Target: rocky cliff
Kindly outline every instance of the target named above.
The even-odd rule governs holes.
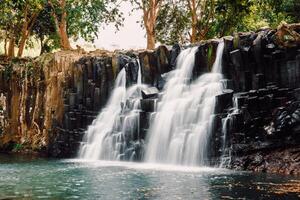
[[[34,59],[14,60],[10,62],[4,62],[1,67],[0,74],[0,84],[1,102],[0,106],[1,110],[2,120],[0,128],[1,132],[1,149],[5,151],[10,150],[18,151],[23,150],[31,150],[39,152],[46,152],[47,147],[55,134],[53,127],[57,124],[61,124],[63,120],[63,115],[65,111],[63,97],[64,89],[75,70],[73,67],[75,62],[81,56],[77,53],[62,52],[60,53],[50,54]]]
[[[139,64],[141,65],[143,83],[162,89],[164,85],[163,74],[175,68],[177,55],[185,46],[175,45],[171,47],[161,46],[154,51],[118,52],[101,52],[85,53],[73,51],[48,54],[35,59],[11,61],[1,63],[0,70],[0,147],[2,151],[33,151],[55,157],[71,157],[75,155],[85,130],[105,104],[112,89],[116,75],[125,66],[127,78],[127,86],[136,83]],[[212,165],[222,162],[230,168],[300,174],[300,143],[299,139],[300,129],[300,52],[298,44],[289,43],[289,47],[284,47],[277,41],[276,30],[267,29],[256,32],[235,34],[224,38],[225,48],[223,55],[223,73],[226,79],[224,83],[227,89],[223,94],[217,97],[217,104],[215,115],[214,133],[210,141],[212,148],[210,154]],[[214,61],[218,40],[211,40],[197,44],[198,49],[192,77],[196,78],[210,70]],[[143,138],[147,131],[150,114],[154,109],[155,98],[145,95],[141,103],[142,108],[140,132]]]

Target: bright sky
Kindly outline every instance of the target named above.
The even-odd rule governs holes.
[[[121,11],[123,12],[125,17],[124,26],[119,28],[121,29],[117,33],[114,24],[108,25],[103,25],[100,30],[100,32],[98,35],[98,39],[96,39],[94,45],[88,44],[82,40],[75,43],[85,48],[88,47],[92,47],[92,45],[99,49],[100,48],[109,50],[120,49],[138,49],[145,48],[146,46],[145,30],[139,25],[141,24],[136,22],[141,19],[142,15],[142,11],[135,10],[134,12],[131,12],[132,6],[129,2],[125,2],[121,4]]]

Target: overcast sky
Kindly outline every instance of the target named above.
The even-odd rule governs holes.
[[[98,37],[95,41],[94,45],[98,48],[102,48],[110,50],[119,49],[136,49],[145,48],[146,46],[145,30],[136,21],[140,20],[142,16],[142,11],[137,11],[131,12],[132,5],[128,2],[121,3],[121,11],[123,11],[125,19],[123,27],[120,27],[120,29],[117,33],[114,24],[108,25],[103,25],[100,30]],[[84,47],[89,46],[83,40],[78,41],[79,45]]]

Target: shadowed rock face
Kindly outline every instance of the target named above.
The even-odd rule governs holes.
[[[84,54],[73,52],[61,52],[45,55],[34,60],[22,60],[12,63],[0,63],[0,146],[3,151],[19,151],[32,150],[55,157],[70,157],[75,156],[80,142],[85,131],[105,104],[111,92],[116,76],[123,67],[126,71],[126,83],[128,87],[137,82],[138,67],[140,62],[143,83],[161,90],[164,85],[164,74],[174,69],[177,57],[181,50],[188,47],[175,45],[171,48],[162,45],[154,51],[103,53],[103,52]],[[296,158],[299,146],[300,122],[299,108],[300,66],[300,54],[299,47],[283,48],[278,46],[274,40],[275,30],[264,30],[256,33],[244,33],[224,38],[223,66],[222,71],[227,80],[223,82],[228,90],[221,95],[217,96],[217,105],[215,111],[216,122],[211,140],[211,148],[210,155],[212,165],[218,164],[222,154],[230,153],[231,159],[226,166],[232,168],[291,173],[299,173],[299,160],[290,161],[290,165],[275,165],[276,160],[286,162],[287,156],[280,155],[288,155],[292,158]],[[214,61],[218,42],[211,40],[198,44],[192,78],[195,79],[204,73],[209,72]],[[146,90],[141,103],[142,110],[140,116],[140,135],[145,139],[156,100],[161,98],[156,89],[154,93],[148,96]],[[227,136],[224,141],[224,122],[226,118],[228,123],[225,127]],[[258,156],[261,160],[257,161]]]

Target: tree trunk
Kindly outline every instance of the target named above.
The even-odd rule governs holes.
[[[196,24],[192,23],[192,31],[190,39],[190,42],[193,43],[191,44],[196,43],[196,33],[197,31]]]
[[[4,55],[7,56],[7,38],[5,38],[4,43]]]
[[[156,21],[161,4],[162,1],[160,0],[150,0],[147,5],[146,1],[141,1],[143,12],[143,20],[146,31],[147,37],[147,49],[154,49],[155,47],[156,40],[155,27]]]
[[[147,45],[147,49],[151,49],[151,50],[155,49],[156,37],[154,28],[155,20],[155,19],[150,16],[144,16],[144,24],[146,29]]]
[[[70,43],[69,38],[67,32],[67,24],[66,20],[67,20],[66,5],[66,0],[60,0],[60,4],[61,14],[60,21],[59,18],[55,12],[55,7],[52,2],[51,0],[48,0],[48,2],[52,8],[52,16],[53,16],[56,28],[56,31],[60,39],[60,43],[61,49],[65,50],[69,50],[72,49]]]
[[[9,40],[8,55],[9,58],[13,58],[15,55],[14,51],[15,39],[14,37],[10,38]]]
[[[191,0],[191,2],[189,2],[189,5],[192,18],[192,28],[191,32],[192,30],[190,41],[193,45],[194,42],[195,44],[197,40],[197,13],[196,8],[197,10],[196,4],[196,0]]]
[[[150,50],[155,49],[155,40],[156,42],[154,31],[149,31],[151,30],[147,31],[147,49],[152,49]]]
[[[59,30],[60,44],[62,49],[64,50],[68,50],[72,49],[70,43],[68,36],[66,27],[66,23],[65,22],[61,22],[60,27],[59,25]]]
[[[20,57],[24,54],[23,53],[27,39],[28,39],[28,34],[25,32],[27,31],[23,32],[22,33],[22,34],[20,42],[17,56]]]
[[[31,33],[34,23],[35,23],[39,13],[39,11],[35,13],[29,18],[28,19],[27,15],[26,13],[25,20],[25,21],[22,26],[21,38],[18,49],[18,53],[17,56],[20,57],[22,56],[26,43]]]
[[[40,44],[41,48],[40,55],[42,55],[43,54],[45,50],[44,47],[44,42],[43,44],[44,37],[42,36],[39,37],[40,41]]]

